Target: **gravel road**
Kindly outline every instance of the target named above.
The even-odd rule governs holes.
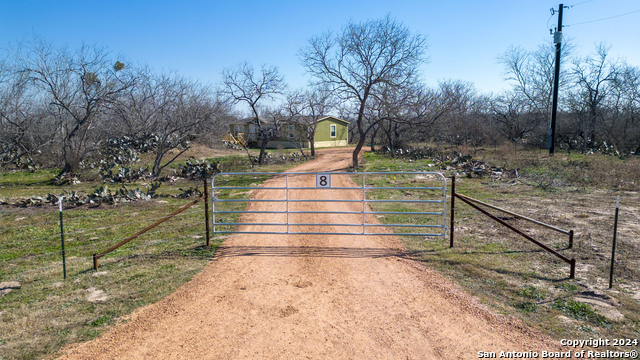
[[[391,236],[279,235],[254,235],[236,234],[227,239],[212,262],[197,276],[165,299],[134,312],[129,321],[120,324],[93,341],[71,346],[64,351],[62,359],[437,359],[477,359],[479,351],[558,351],[558,343],[517,321],[494,313],[439,274],[406,257],[399,241]],[[290,171],[327,171],[344,169],[348,166],[352,149],[331,149],[322,151],[318,159],[296,167]],[[316,210],[336,210],[353,211],[360,203],[291,203],[291,210],[312,206]],[[332,190],[331,196],[358,199],[359,194],[349,190]],[[273,221],[273,214],[255,214],[244,219],[258,222]],[[314,222],[323,220],[306,214],[299,214],[291,221]],[[335,177],[335,186],[355,186],[348,177]],[[253,203],[253,209],[268,210],[276,206],[272,203]],[[284,178],[274,178],[267,183],[274,186],[284,186]],[[292,177],[289,186],[300,186],[297,182],[308,181],[301,177]],[[252,193],[254,197],[266,196],[262,190]],[[314,196],[329,196],[327,192],[317,191]]]

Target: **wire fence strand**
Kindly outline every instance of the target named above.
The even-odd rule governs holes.
[[[103,214],[93,212],[79,217],[71,216],[64,216],[69,210],[63,209],[63,222],[66,229],[78,226],[85,226],[83,228],[66,231],[62,235],[82,239],[76,242],[69,238],[65,243],[66,264],[74,264],[81,261],[91,263],[92,259],[91,254],[113,244],[128,238],[131,234],[117,236],[109,235],[101,235],[105,230],[121,228],[127,226],[144,223],[152,223],[166,217],[171,209],[177,209],[181,204],[173,204],[163,204],[138,210],[121,211],[117,213],[119,218],[126,218],[141,210],[148,213],[167,213],[161,216],[155,216],[150,218],[142,216],[136,220],[105,224],[105,218]],[[186,239],[203,230],[204,226],[199,216],[203,214],[203,208],[196,202],[191,208],[170,218],[156,229],[144,233],[139,236],[139,242],[133,246],[124,246],[117,250],[121,254],[139,249],[161,245],[181,238]],[[39,221],[33,224],[24,224],[14,227],[9,227],[2,234],[14,234],[25,238],[2,244],[3,247],[11,248],[17,245],[33,249],[56,246],[52,241],[60,240],[60,224],[57,218],[52,217],[51,221]],[[52,257],[63,253],[61,248],[56,250],[32,253],[13,258],[0,261],[0,278],[17,277],[63,265],[62,260]],[[29,237],[25,230],[31,228],[42,231],[43,227],[50,228],[51,234],[35,237]],[[80,222],[88,220],[98,222],[98,226],[88,227]],[[89,236],[99,237],[100,241],[90,242]],[[59,211],[46,212],[46,216],[52,216]],[[2,216],[12,216],[16,214],[2,212]],[[125,230],[118,233],[131,232],[135,230]],[[175,237],[176,232],[181,233]],[[21,271],[10,271],[13,269]]]

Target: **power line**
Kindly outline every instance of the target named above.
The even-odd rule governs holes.
[[[575,6],[580,5],[593,1],[594,0],[588,0],[578,3],[567,6],[570,7],[570,8]]]
[[[640,12],[640,9],[637,10],[609,17],[592,20],[583,22],[576,23],[568,25],[563,25],[566,27],[571,26],[584,24],[602,21],[620,17]]]
[[[552,13],[548,19],[546,23],[546,27],[547,29],[551,29],[549,25],[550,20],[553,18],[554,14]]]

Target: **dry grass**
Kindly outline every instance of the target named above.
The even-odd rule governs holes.
[[[519,169],[523,175],[530,175],[532,181],[541,180],[546,176],[549,181],[554,180],[559,184],[580,189],[591,188],[598,189],[640,191],[640,156],[621,158],[613,155],[593,154],[586,155],[578,153],[557,152],[553,155],[542,149],[531,150],[517,149],[510,145],[504,145],[500,147],[480,149],[473,152],[473,157],[485,161],[490,164],[507,169]]]
[[[588,185],[574,182],[571,177],[582,171],[567,168],[567,162],[577,161],[575,155],[560,154],[550,157],[534,152],[520,152],[503,156],[499,152],[487,152],[476,154],[491,166],[526,169],[532,172],[556,169],[566,176],[559,186],[538,186],[532,181],[524,181],[515,185],[510,181],[502,181],[491,178],[461,178],[456,183],[456,191],[568,230],[576,231],[574,249],[567,249],[567,236],[518,220],[507,221],[577,262],[576,280],[570,280],[568,265],[458,200],[456,204],[456,239],[454,248],[449,248],[449,239],[405,237],[404,242],[415,257],[444,274],[497,311],[517,317],[557,338],[639,338],[640,334],[640,219],[640,194],[636,191],[620,190],[636,186],[638,171],[634,180],[629,171],[639,164],[638,159],[618,159],[599,155],[578,159],[588,165],[585,171],[592,180]],[[618,194],[622,197],[616,259],[615,286],[608,291],[608,283],[615,199]],[[417,162],[386,158],[368,153],[365,157],[365,169],[415,169]],[[595,170],[598,165],[623,178],[612,178]],[[399,219],[381,219],[386,222],[397,222]],[[592,297],[590,291],[604,298]],[[615,320],[621,313],[623,320]]]
[[[67,279],[63,281],[57,206],[48,205],[30,208],[18,208],[11,206],[0,206],[0,281],[19,281],[22,287],[0,298],[0,359],[34,359],[49,356],[66,344],[92,339],[118,322],[124,321],[134,309],[162,299],[194,276],[209,262],[222,238],[212,240],[212,248],[204,247],[205,224],[204,206],[200,203],[101,259],[98,273],[92,270],[92,254],[103,250],[171,212],[190,201],[173,197],[181,192],[180,188],[203,187],[201,181],[179,180],[165,183],[158,189],[159,198],[153,200],[107,205],[66,208],[64,212]],[[90,180],[74,185],[60,187],[48,184],[55,171],[39,171],[35,173],[17,172],[0,174],[0,189],[2,195],[13,199],[75,191],[88,191],[104,184]],[[220,161],[225,171],[250,171],[250,165],[245,153],[231,150],[208,150],[203,147],[195,147],[177,161],[183,161],[190,157]],[[258,171],[280,171],[297,163],[264,166]],[[102,291],[106,299],[96,301],[90,297]],[[140,182],[127,187],[144,187],[145,183]]]

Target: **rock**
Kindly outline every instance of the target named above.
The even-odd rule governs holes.
[[[21,288],[21,284],[19,282],[15,281],[11,281],[7,282],[4,282],[0,283],[0,298],[14,290],[20,289]]]
[[[103,291],[92,287],[86,290],[89,294],[87,296],[87,301],[94,303],[97,302],[103,302],[107,300],[108,299],[108,295]]]
[[[63,286],[63,282],[57,282],[53,284],[52,283],[52,288],[59,288]]]
[[[576,296],[575,300],[581,302],[588,304],[597,310],[610,321],[617,322],[621,322],[625,319],[624,315],[615,308],[620,304],[616,299],[604,293],[597,290],[587,290],[580,293]]]
[[[97,277],[108,274],[108,271],[99,271],[92,274],[93,277]]]

